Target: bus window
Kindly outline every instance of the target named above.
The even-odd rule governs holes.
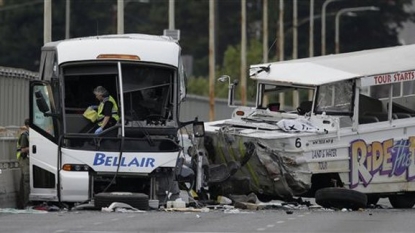
[[[36,102],[36,93],[41,93],[43,97],[46,101],[47,106],[48,105],[49,109],[51,109],[50,98],[48,97],[52,95],[52,93],[49,93],[49,91],[46,86],[40,85],[38,85],[33,87],[33,110],[32,114],[33,124],[35,125],[47,133],[52,136],[54,136],[54,132],[53,119],[51,116],[45,116],[43,112],[41,112]]]

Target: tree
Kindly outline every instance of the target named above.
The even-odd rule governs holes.
[[[349,0],[331,3],[327,13],[334,13],[342,8],[372,5],[380,8],[380,12],[365,12],[359,13],[358,17],[342,17],[341,40],[341,51],[344,52],[399,45],[398,30],[406,20],[414,21],[414,13],[404,11],[412,5],[412,0]],[[37,71],[40,49],[43,44],[43,0],[4,0],[4,5],[0,7],[0,66],[17,67]],[[182,54],[192,55],[194,59],[194,73],[196,77],[208,77],[208,0],[176,0],[176,10],[175,25],[181,32],[181,38]],[[116,33],[116,0],[71,0],[71,37],[78,37]],[[168,28],[168,0],[149,0],[147,4],[136,0],[125,0],[125,33],[131,33],[162,34],[163,30]],[[217,0],[216,62],[219,68],[231,73],[238,74],[238,68],[231,72],[224,65],[229,63],[225,59],[225,54],[229,48],[239,49],[240,37],[240,23],[241,11],[240,0]],[[261,40],[262,34],[262,0],[247,0],[248,41]],[[64,39],[65,31],[65,0],[52,0],[53,24],[52,41]],[[270,60],[275,61],[275,49],[278,13],[278,0],[269,1],[269,22]],[[292,48],[292,33],[288,33],[292,25],[292,1],[285,1],[284,27],[286,32],[285,37],[285,59],[290,59]],[[298,27],[298,57],[308,57],[308,24],[306,23]],[[334,53],[334,16],[327,16],[327,53]],[[298,21],[309,19],[309,0],[300,0],[298,8]],[[316,19],[314,32],[315,54],[319,56],[320,46],[320,19]],[[325,0],[315,0],[315,15],[321,14],[321,6]],[[24,4],[32,4],[30,7]],[[255,60],[255,64],[261,60]],[[234,57],[235,61],[240,58]]]
[[[39,70],[38,69],[40,54],[40,46],[43,41],[43,33],[36,33],[39,32],[43,32],[43,4],[42,6],[43,1],[35,1],[31,4],[27,4],[27,1],[21,0],[9,0],[4,2],[3,7],[0,7],[0,66],[23,68],[35,71]]]

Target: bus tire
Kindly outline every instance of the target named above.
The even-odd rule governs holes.
[[[101,208],[110,206],[113,202],[118,202],[127,204],[137,209],[144,210],[148,210],[149,208],[149,198],[147,194],[141,193],[118,192],[111,192],[109,193],[99,193],[95,195],[94,202],[95,207],[101,209]]]
[[[368,207],[372,206],[376,206],[379,200],[380,200],[380,196],[375,194],[367,194],[367,205]]]
[[[365,208],[367,204],[367,198],[366,194],[353,190],[342,188],[331,187],[327,188],[323,188],[316,191],[315,196],[315,202],[325,208],[332,208],[341,209],[345,208],[348,209],[357,210],[360,208]]]
[[[408,209],[412,208],[415,204],[415,195],[413,194],[404,194],[402,195],[397,195],[389,196],[389,201],[393,208],[402,209]]]

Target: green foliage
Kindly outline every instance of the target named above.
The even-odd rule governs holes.
[[[228,82],[222,83],[217,81],[217,78],[223,75],[229,75],[232,81],[237,78],[240,82],[241,72],[241,52],[240,45],[235,46],[229,46],[224,55],[224,59],[223,65],[216,70],[215,85],[214,87],[215,91],[215,97],[220,98],[227,98],[228,94]],[[250,44],[247,49],[247,69],[243,72],[246,72],[247,78],[247,97],[249,101],[255,100],[256,86],[253,80],[249,78],[249,71],[248,73],[249,64],[261,63],[262,55],[262,44],[257,40],[252,40]],[[188,92],[192,94],[200,94],[209,95],[209,78],[198,77],[200,78],[191,78],[188,83]],[[240,89],[237,88],[236,96],[235,97],[236,99],[240,98]]]
[[[187,91],[188,93],[192,94],[205,96],[209,95],[209,79],[203,77],[200,77],[196,78],[192,78],[188,80]]]
[[[414,13],[404,10],[412,6],[412,0],[349,0],[330,3],[327,9],[327,53],[334,53],[334,14],[343,8],[374,5],[380,8],[380,12],[361,12],[355,17],[342,17],[341,24],[341,52],[346,52],[374,48],[393,46],[399,44],[398,37],[398,30],[405,21],[414,21]],[[4,5],[0,7],[0,66],[6,66],[22,68],[37,71],[40,49],[43,44],[43,0],[3,0]],[[195,77],[208,77],[209,35],[209,0],[175,0],[175,28],[180,29],[181,38],[182,54],[192,55],[194,59],[193,72]],[[222,74],[227,74],[234,78],[240,79],[240,53],[241,29],[240,25],[241,15],[241,1],[235,0],[216,0],[215,48],[218,77]],[[117,17],[116,10],[117,0],[71,0],[70,34],[72,38],[116,33]],[[162,34],[163,30],[168,28],[168,0],[150,0],[146,3],[136,0],[125,0],[124,20],[125,24],[124,31],[130,33]],[[259,41],[262,41],[262,0],[247,0],[247,37],[250,50],[247,59],[247,65],[261,62],[262,49]],[[298,1],[298,21],[304,23],[298,26],[298,58],[308,57],[309,23],[309,1]],[[52,41],[60,40],[65,38],[65,0],[52,0]],[[276,40],[278,13],[278,1],[269,1],[268,14],[269,56],[271,62],[276,56]],[[285,59],[290,59],[292,52],[292,2],[287,0],[284,6],[285,54]],[[321,18],[316,18],[314,24],[314,56],[319,55],[320,47],[320,32]],[[315,16],[321,15],[321,6],[325,0],[315,0]],[[222,95],[222,86],[215,85],[216,93]],[[248,98],[251,98],[251,84],[248,83]],[[226,84],[223,91],[227,93]]]

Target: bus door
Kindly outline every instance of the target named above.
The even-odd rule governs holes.
[[[58,175],[59,166],[58,153],[57,116],[55,108],[54,95],[51,87],[48,82],[40,81],[31,81],[30,90],[30,129],[29,133],[30,155],[30,186],[31,190],[30,195],[30,200],[37,201],[58,201],[58,189],[57,187],[59,178]]]

